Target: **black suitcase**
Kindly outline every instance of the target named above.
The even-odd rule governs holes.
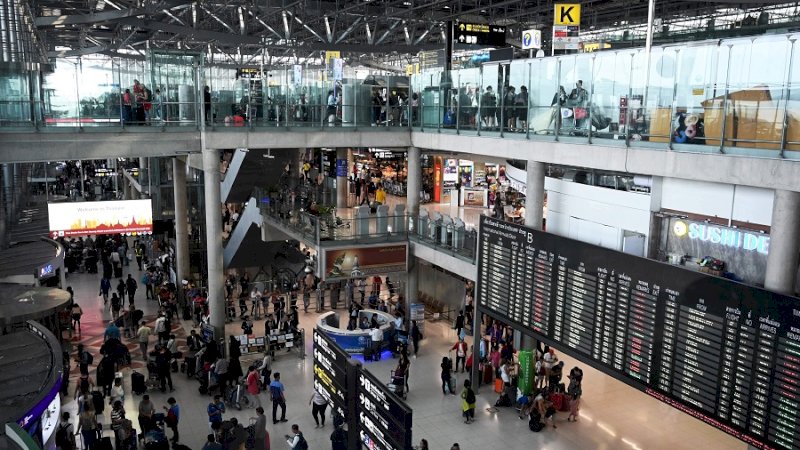
[[[183,320],[190,320],[192,319],[190,307],[189,305],[185,305],[183,308],[182,312],[183,314]]]
[[[137,371],[133,371],[131,374],[132,392],[135,394],[140,395],[146,392],[145,376]]]
[[[374,354],[373,350],[371,346],[366,346],[364,349],[363,355],[364,359],[365,362],[372,361],[374,358]]]
[[[186,369],[187,377],[191,378],[194,377],[196,369],[196,364],[197,358],[195,357],[189,357],[185,359],[186,365]]]
[[[105,402],[103,393],[99,391],[92,391],[92,400],[96,416],[97,415],[103,414]]]
[[[94,450],[114,450],[111,437],[102,437],[94,446]]]
[[[122,278],[122,272],[123,270],[121,264],[119,267],[115,267],[114,270],[114,276],[117,278]]]

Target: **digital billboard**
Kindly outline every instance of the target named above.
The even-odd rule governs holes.
[[[70,202],[48,203],[49,229],[51,238],[93,235],[112,234],[127,234],[132,235],[151,234],[153,230],[153,218],[151,200],[147,199],[138,200],[87,202]]]

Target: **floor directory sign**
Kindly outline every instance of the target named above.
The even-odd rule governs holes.
[[[347,409],[347,360],[349,356],[336,345],[334,341],[314,328],[313,333],[313,355],[314,387],[320,394],[328,400],[332,407],[336,411],[344,418],[348,418]]]
[[[598,369],[732,435],[757,448],[800,449],[800,299],[546,233],[484,216],[480,220],[478,309],[517,326]]]
[[[313,355],[314,387],[348,423],[349,449],[361,449],[363,445],[372,450],[402,450],[411,448],[412,410],[383,383],[361,365],[359,361],[353,359],[331,338],[317,328],[313,329]]]

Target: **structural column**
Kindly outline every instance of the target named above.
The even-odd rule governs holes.
[[[203,159],[205,203],[207,260],[208,272],[208,296],[210,307],[211,324],[214,328],[216,339],[224,338],[225,312],[224,278],[222,228],[222,217],[220,213],[221,201],[219,164],[219,154],[217,150],[205,148],[202,151]]]
[[[770,243],[765,276],[765,289],[789,295],[793,295],[796,282],[797,271],[800,258],[800,192],[776,190],[774,196],[770,236]]]
[[[347,175],[349,167],[347,164],[348,148],[337,148],[336,155],[336,204],[337,208],[342,209],[347,208],[348,190],[348,186]],[[339,166],[341,164],[345,165],[346,170],[339,172]]]
[[[176,263],[177,281],[182,287],[182,280],[188,280],[190,271],[189,262],[188,227],[187,193],[186,182],[186,162],[182,158],[173,157],[173,179],[176,243]],[[183,299],[183,287],[179,290],[182,301]]]
[[[142,190],[142,195],[144,192],[144,187],[146,184],[146,177],[149,177],[149,173],[146,173],[148,169],[147,168],[147,158],[143,157],[139,157],[139,171],[138,182]]]
[[[544,191],[545,173],[545,164],[537,161],[527,160],[527,166],[525,212],[525,225],[538,230],[542,230],[543,212],[545,189]]]
[[[14,188],[14,175],[13,164],[9,163],[3,165],[3,187],[5,192],[7,222],[10,226],[16,216],[15,212],[16,212],[15,204],[17,196],[15,195]]]
[[[420,149],[416,147],[408,147],[407,154],[407,191],[406,210],[409,217],[415,217],[419,215],[420,195],[420,191],[422,190],[421,161]],[[415,223],[415,220],[410,223]]]

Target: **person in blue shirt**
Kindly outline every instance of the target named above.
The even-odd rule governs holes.
[[[119,328],[115,325],[114,321],[110,321],[108,326],[105,331],[104,336],[104,340],[115,339],[120,340],[120,332]]]
[[[164,406],[164,409],[167,410],[167,415],[165,421],[166,425],[173,431],[173,436],[171,440],[176,443],[178,442],[179,438],[178,425],[180,418],[180,408],[176,401],[176,398],[171,397],[167,400],[168,406]]]
[[[223,420],[223,416],[222,415],[225,411],[225,405],[222,401],[220,395],[214,395],[214,401],[209,404],[207,409],[207,413],[209,418],[209,425],[213,432],[214,430],[214,424],[221,424]]]
[[[286,413],[285,390],[284,386],[280,381],[280,373],[278,372],[273,374],[274,379],[269,386],[270,394],[273,404],[272,412],[273,424],[277,424],[279,421],[277,418],[277,410],[280,405],[281,411],[281,417],[280,422],[285,422],[289,421],[285,417]]]
[[[109,279],[107,278],[102,278],[100,284],[100,295],[102,295],[104,303],[104,306],[106,306],[109,298],[109,292],[111,288],[111,284]]]

